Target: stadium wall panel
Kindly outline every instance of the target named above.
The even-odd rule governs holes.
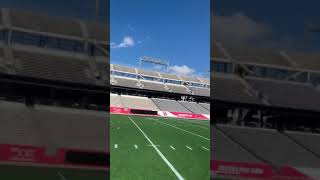
[[[76,168],[79,167],[100,167],[104,168],[108,167],[109,161],[109,153],[105,152],[91,151],[80,150],[70,149],[66,149],[62,148],[57,150],[54,154],[46,155],[46,148],[42,147],[34,146],[20,145],[4,144],[0,144],[0,162],[23,163],[30,163],[35,164],[46,165],[61,166],[61,165],[70,167],[71,166]],[[84,158],[89,156],[95,159],[89,158]],[[83,159],[80,162],[79,159]]]
[[[286,180],[290,179],[301,180],[313,180],[312,178],[302,173],[296,169],[288,166],[278,167],[276,169],[272,166],[268,164],[256,163],[244,163],[236,162],[216,161],[211,160],[211,177],[227,177],[239,179],[243,179],[266,180]]]

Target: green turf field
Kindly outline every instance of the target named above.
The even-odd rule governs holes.
[[[110,129],[111,143],[111,161],[110,176],[112,180],[183,180],[202,180],[210,178],[209,163],[210,165],[210,138],[209,121],[204,121],[169,118],[153,117],[132,116],[118,115],[111,115]]]
[[[108,172],[99,171],[85,170],[80,170],[55,168],[37,167],[29,167],[9,166],[1,166],[0,169],[0,179],[3,180],[19,180],[23,179],[34,180],[109,180],[109,176]]]

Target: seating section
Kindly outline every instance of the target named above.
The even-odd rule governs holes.
[[[199,114],[210,114],[209,110],[206,109],[197,103],[193,102],[181,101],[178,102],[183,105],[185,108],[194,113]]]
[[[211,91],[213,91],[213,98],[217,100],[220,100],[230,102],[257,104],[261,104],[261,101],[254,95],[250,93],[249,93],[247,88],[240,80],[240,79],[235,76],[217,76],[217,75],[213,77],[213,88],[211,88]]]
[[[49,54],[42,54],[38,52],[34,52],[18,50],[14,50],[13,55],[17,62],[17,67],[16,71],[18,75],[28,76],[29,77],[46,79],[53,80],[66,81],[70,82],[79,83],[92,84],[92,78],[90,78],[89,67],[89,61],[86,59],[80,59],[75,57],[67,56],[60,56]]]
[[[194,77],[180,76],[183,81],[192,82],[202,82],[200,80]]]
[[[187,87],[195,94],[193,95],[204,96],[210,96],[210,89],[206,88],[191,87]]]
[[[181,81],[181,80],[178,76],[173,74],[161,73],[161,76],[166,79],[178,80]]]
[[[237,127],[222,125],[217,126],[223,130],[225,134],[227,134],[235,140],[241,144],[248,150],[255,153],[258,156],[263,159],[278,165],[287,165],[295,167],[307,167],[320,168],[320,159],[315,156],[311,153],[300,146],[286,136],[280,133],[275,130],[250,128],[241,127]]]
[[[118,65],[117,64],[113,64],[113,70],[124,72],[126,72],[136,74],[136,72],[134,68],[127,67]]]
[[[320,99],[320,93],[314,88],[311,85],[303,83],[298,83],[278,81],[260,79],[256,78],[247,78],[247,81],[257,90],[261,93],[266,96],[271,105],[276,106],[294,108],[304,109],[311,110],[320,110],[320,102],[317,100]]]
[[[320,155],[320,144],[315,142],[320,142],[320,135],[318,134],[305,133],[301,132],[295,132],[291,131],[287,132],[286,132],[289,136],[293,138],[305,147],[307,148],[318,155],[319,157]]]
[[[150,71],[139,69],[138,68],[138,73],[142,75],[145,75],[155,77],[160,77],[158,72],[154,71]]]
[[[191,94],[187,89],[185,86],[180,85],[166,84],[166,85],[169,89],[170,92],[182,94]]]
[[[210,113],[210,104],[206,103],[199,103],[199,104],[208,110],[209,110]]]
[[[141,85],[142,83],[143,89],[145,89],[159,91],[164,91],[168,92],[167,88],[166,90],[164,84],[165,83],[159,83],[148,81],[140,80]]]
[[[112,94],[111,92],[110,97],[110,106],[113,107],[119,107],[135,109],[151,110],[156,111],[182,112],[192,113],[199,114],[210,114],[210,104],[206,103],[201,103],[182,101],[178,101],[166,99],[151,98],[136,96],[122,95]]]
[[[187,87],[186,83],[191,82],[195,83],[210,84],[210,82],[208,79],[195,77],[181,76],[176,75],[172,74],[162,73],[155,71],[146,70],[128,67],[120,65],[115,64],[111,64],[109,69],[113,72],[111,76],[115,76],[115,78],[128,77],[135,79],[138,85],[127,85],[134,83],[128,82],[129,83],[123,82],[117,84],[120,86],[131,87],[143,89],[160,91],[191,95],[192,94],[202,96],[210,96],[210,88],[201,88],[193,87],[194,91],[192,91]],[[118,85],[112,82],[114,81],[109,81],[114,85]],[[178,85],[177,82],[175,82],[178,81]]]
[[[256,158],[251,154],[244,149],[238,144],[230,139],[224,134],[213,126],[212,125],[210,130],[211,138],[211,159],[214,160],[219,160],[235,162],[244,162],[249,163],[247,162],[257,163],[261,162],[260,160]]]
[[[152,97],[152,101],[158,106],[161,111],[180,112],[191,112],[187,109],[182,105],[178,102],[174,100],[163,99],[153,98]]]
[[[115,82],[116,84],[114,85],[121,86],[134,88],[138,88],[138,81],[136,79],[122,78],[118,77],[114,77]]]
[[[44,146],[50,149],[64,148],[95,151],[106,151],[109,146],[107,130],[109,123],[106,122],[107,114],[103,112],[88,110],[83,110],[67,108],[62,108],[49,106],[37,105],[33,107],[27,107],[23,104],[14,102],[0,101],[1,122],[0,131],[0,144],[16,144],[25,145]]]
[[[119,95],[110,93],[110,106],[115,107],[124,107],[121,101],[121,99]]]
[[[152,100],[146,97],[132,96],[123,95],[119,98],[121,98],[121,101],[125,109],[126,108],[136,109],[149,110],[158,111],[159,109]]]

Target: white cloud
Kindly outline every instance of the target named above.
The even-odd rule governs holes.
[[[122,42],[118,44],[114,43],[110,43],[111,48],[124,48],[131,47],[135,46],[135,42],[133,38],[129,36],[125,36],[122,41]]]
[[[236,13],[229,16],[224,16],[214,15],[212,23],[214,31],[213,38],[223,43],[232,44],[239,44],[243,45],[254,44],[270,39],[272,35],[272,30],[271,26],[262,22],[259,22],[251,18],[240,12],[241,13]]]
[[[179,65],[173,65],[175,66],[170,66],[169,68],[169,72],[174,74],[187,76],[192,75],[195,73],[195,70],[185,65],[177,66]]]

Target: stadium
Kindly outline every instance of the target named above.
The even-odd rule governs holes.
[[[0,127],[0,179],[25,179],[42,180],[75,179],[79,180],[94,179],[108,179],[109,155],[109,140],[107,116],[108,109],[107,105],[109,93],[107,86],[109,79],[107,75],[109,52],[108,27],[101,23],[63,17],[57,17],[16,9],[0,8],[0,15],[0,110],[1,114]]]
[[[210,116],[210,83],[208,79],[199,77],[186,76],[182,76],[165,72],[151,71],[150,69],[139,67],[128,67],[116,64],[110,64],[110,111],[111,115],[110,122],[110,138],[111,160],[110,175],[111,179],[210,179],[209,163],[210,155],[210,128],[209,124]],[[159,63],[155,58],[143,57],[150,63]]]
[[[320,146],[315,142],[320,142],[320,125],[319,121],[320,103],[319,79],[320,69],[319,65],[320,54],[315,54],[264,48],[240,47],[235,47],[211,40],[211,77],[213,84],[211,91],[212,102],[214,106],[213,114],[214,118],[211,122],[211,178],[227,180],[232,179],[278,180],[287,179],[320,179]]]

